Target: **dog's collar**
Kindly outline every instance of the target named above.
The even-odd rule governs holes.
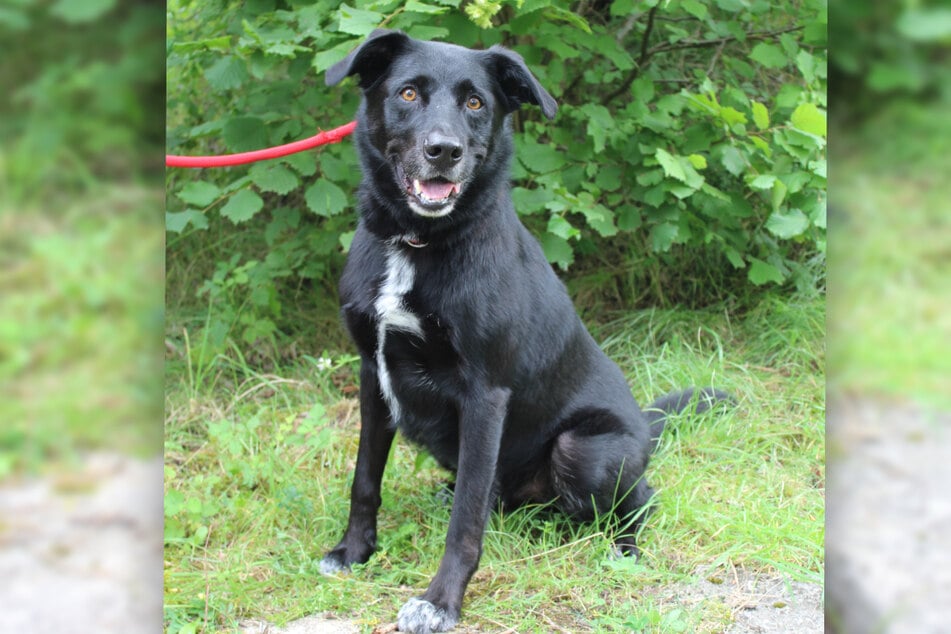
[[[429,242],[424,242],[417,237],[413,235],[404,235],[400,237],[400,241],[408,246],[416,249],[420,249],[428,246]]]

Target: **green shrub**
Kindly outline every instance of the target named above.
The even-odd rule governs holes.
[[[762,0],[672,1],[615,0],[575,4],[557,0],[450,0],[279,2],[197,2],[174,0],[169,3],[168,78],[168,150],[176,155],[239,152],[293,141],[351,121],[360,95],[354,85],[326,89],[321,75],[376,27],[398,28],[417,38],[446,40],[477,48],[499,43],[519,51],[561,106],[553,124],[528,107],[516,115],[517,160],[513,167],[513,196],[526,224],[538,236],[550,261],[563,270],[609,254],[616,264],[614,277],[646,279],[651,302],[691,296],[694,303],[713,301],[748,286],[795,284],[799,289],[822,287],[825,248],[826,8],[823,1],[769,3]],[[280,306],[318,288],[339,266],[355,226],[354,189],[360,177],[352,143],[344,143],[253,166],[208,170],[169,170],[168,218],[170,275],[186,288],[177,266],[208,282],[200,293],[238,275],[247,276],[247,296],[239,300],[219,292],[212,309],[224,315],[243,305],[245,325],[231,334],[249,341],[286,330]],[[715,268],[724,283],[682,293],[667,283],[676,267]]]

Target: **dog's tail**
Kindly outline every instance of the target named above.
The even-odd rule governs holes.
[[[656,449],[665,426],[668,414],[679,413],[688,407],[692,401],[696,399],[696,413],[701,413],[709,410],[717,404],[722,402],[734,404],[734,399],[726,392],[707,387],[699,390],[692,388],[670,393],[655,400],[644,412],[651,431],[651,452]]]

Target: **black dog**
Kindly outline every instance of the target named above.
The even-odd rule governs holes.
[[[496,46],[480,52],[448,44],[413,40],[401,32],[379,31],[326,73],[329,86],[355,74],[364,93],[355,134],[364,176],[359,192],[361,217],[340,284],[343,317],[361,353],[361,434],[347,530],[341,542],[323,558],[320,569],[328,574],[368,560],[374,550],[382,474],[396,429],[428,449],[443,466],[456,472],[456,483],[444,557],[425,594],[404,604],[397,617],[400,630],[420,633],[449,631],[459,619],[464,591],[479,562],[487,516],[496,500],[507,506],[549,501],[581,521],[614,512],[621,528],[615,544],[622,553],[636,553],[634,536],[653,491],[643,478],[650,453],[662,429],[664,412],[687,407],[692,390],[669,395],[642,413],[618,367],[604,355],[585,328],[539,246],[516,216],[510,195],[508,171],[513,152],[509,115],[524,103],[537,105],[550,120],[558,107],[516,53]],[[722,398],[718,392],[704,391],[707,401]]]

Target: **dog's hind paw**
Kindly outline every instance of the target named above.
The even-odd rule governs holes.
[[[415,634],[426,634],[450,631],[457,623],[458,617],[451,614],[446,610],[422,599],[414,598],[406,602],[399,611],[397,623],[400,632],[407,632]]]

